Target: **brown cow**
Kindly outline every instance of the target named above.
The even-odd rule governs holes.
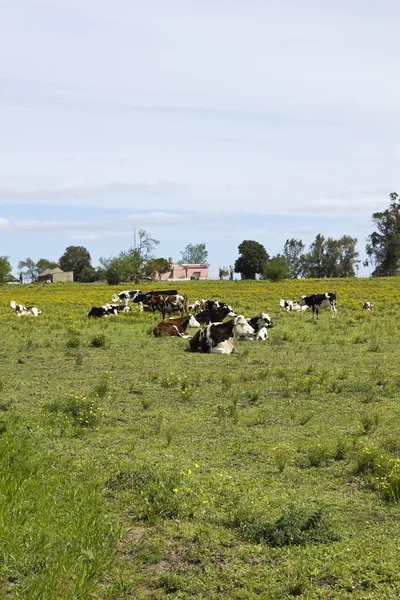
[[[196,326],[192,314],[184,317],[169,319],[164,320],[157,325],[153,330],[153,334],[157,337],[170,336],[177,336],[185,338],[192,337],[186,334],[186,330],[188,326]]]
[[[187,295],[175,294],[177,295],[156,295],[151,297],[151,301],[150,305],[153,311],[157,310],[161,312],[164,320],[166,315],[167,314],[171,314],[173,312],[180,312],[181,316],[188,315]]]

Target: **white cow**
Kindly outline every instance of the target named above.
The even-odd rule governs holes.
[[[10,306],[13,310],[14,314],[18,316],[23,316],[27,315],[38,316],[43,311],[38,310],[38,308],[34,306],[31,306],[27,307],[23,305],[17,304],[14,300],[10,302]]]

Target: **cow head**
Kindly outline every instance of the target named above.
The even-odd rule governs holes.
[[[267,313],[263,313],[260,317],[258,321],[258,325],[260,330],[263,327],[269,328],[273,328],[274,326],[273,322],[272,321]]]
[[[17,305],[16,301],[10,301],[10,306],[15,312]]]
[[[255,335],[255,331],[247,321],[244,316],[240,315],[235,317],[234,321],[235,333],[238,337],[243,336],[251,335]]]
[[[299,303],[300,306],[304,306],[306,304],[305,299],[308,296],[303,295],[300,300]]]
[[[280,299],[279,304],[282,309],[284,309],[286,307],[286,303],[285,299]]]
[[[200,327],[200,323],[196,320],[194,316],[190,314],[189,317],[190,317],[188,325],[190,327]]]
[[[112,297],[112,302],[115,303],[119,301],[120,299],[118,295],[119,294],[114,294]]]

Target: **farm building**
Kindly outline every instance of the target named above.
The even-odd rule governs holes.
[[[63,270],[57,267],[52,269],[47,269],[38,275],[39,282],[48,283],[58,283],[73,282],[74,278],[73,277],[73,271],[64,272]]]
[[[161,280],[182,279],[208,279],[208,264],[174,264],[174,258],[168,258],[172,270],[168,272],[161,275]]]

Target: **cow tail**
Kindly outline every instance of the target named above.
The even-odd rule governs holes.
[[[189,314],[188,309],[188,297],[187,295],[183,295],[183,310],[184,310],[186,315],[188,315]]]

